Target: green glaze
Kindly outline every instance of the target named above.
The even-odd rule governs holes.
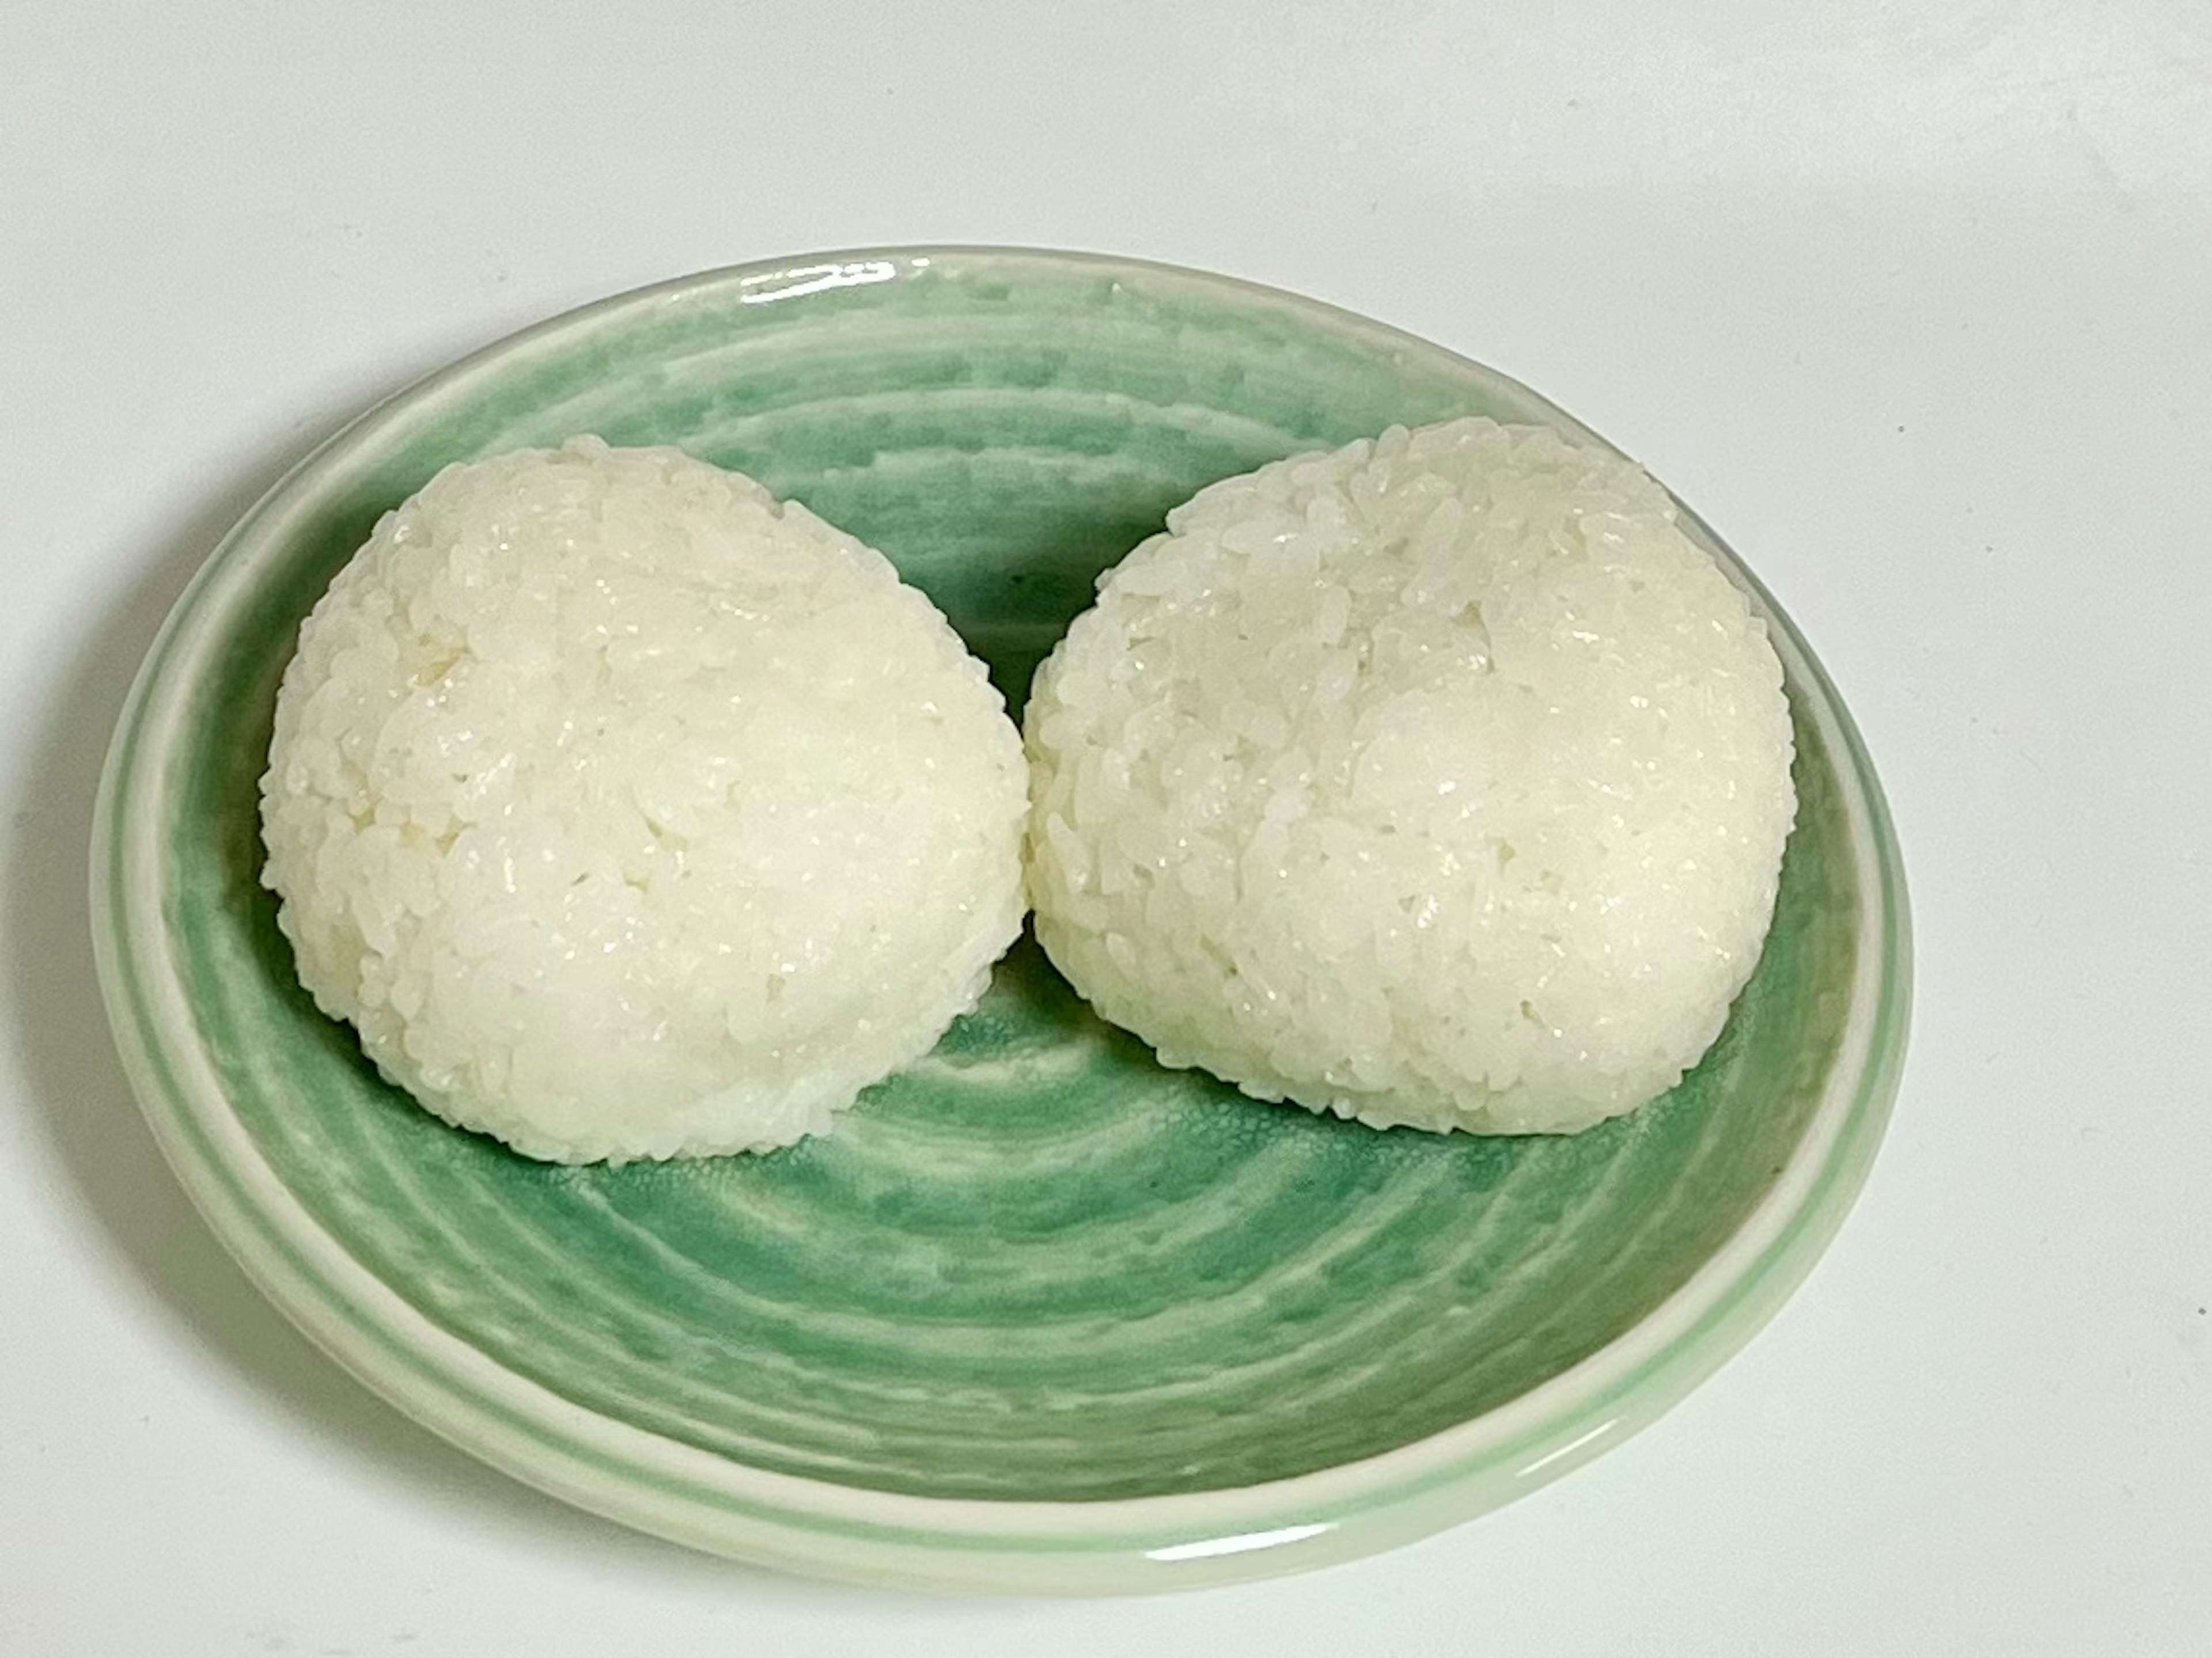
[[[501,1466],[633,1522],[753,1558],[898,1581],[1050,1588],[1141,1588],[1158,1578],[1245,1575],[1367,1548],[1505,1498],[1554,1455],[1564,1466],[1651,1415],[1741,1340],[1810,1264],[1871,1159],[1902,1050],[1905,997],[1903,894],[1878,791],[1819,669],[1777,618],[1797,720],[1799,810],[1766,955],[1714,1052],[1676,1090],[1637,1114],[1572,1139],[1486,1139],[1378,1132],[1248,1101],[1096,1021],[1025,939],[933,1055],[868,1093],[831,1136],[768,1156],[613,1169],[541,1166],[434,1121],[387,1086],[297,987],[259,869],[256,795],[275,689],[302,615],[380,513],[450,462],[594,430],[615,443],[672,443],[748,471],[879,547],[945,608],[1018,708],[1032,670],[1109,565],[1200,484],[1290,452],[1466,411],[1580,428],[1519,386],[1434,348],[1302,301],[1196,274],[1048,254],[944,250],[848,255],[719,274],[607,303],[495,348],[364,418],[255,509],[179,606],[118,730],[97,835],[101,962],[122,1046],[164,1145],[213,1222],[283,1305],[374,1386]]]

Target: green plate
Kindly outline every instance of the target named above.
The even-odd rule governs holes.
[[[1765,959],[1708,1060],[1661,1102],[1575,1139],[1487,1139],[1381,1132],[1249,1102],[1100,1024],[1025,942],[932,1056],[868,1094],[831,1137],[769,1156],[615,1169],[546,1167],[441,1125],[391,1090],[297,987],[258,870],[256,794],[276,684],[301,618],[379,516],[450,461],[595,431],[616,444],[672,443],[754,475],[881,548],[946,609],[1018,708],[1031,671],[1108,567],[1200,485],[1288,452],[1466,412],[1589,431],[1517,384],[1431,344],[1313,302],[1211,275],[1068,253],[949,248],[843,252],[706,274],[592,306],[489,348],[363,416],[281,483],[227,538],[180,602],[144,666],[114,739],[94,829],[94,925],[104,990],[128,1070],[166,1151],[210,1222],[270,1297],[337,1359],[404,1410],[495,1465],[593,1510],[727,1555],[872,1582],[1025,1591],[1146,1590],[1295,1570],[1385,1546],[1494,1506],[1616,1443],[1678,1399],[1771,1315],[1832,1234],[1873,1159],[1902,1060],[1910,974],[1902,871],[1878,786],[1848,717],[1807,647],[1765,594],[1796,720],[1799,811]]]

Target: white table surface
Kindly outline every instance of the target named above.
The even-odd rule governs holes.
[[[63,4],[0,3],[0,774],[8,805],[0,901],[0,1651],[9,1655],[1126,1654],[2212,1654],[2212,9],[2190,0],[1291,3],[852,3]],[[1658,1427],[1519,1505],[1392,1555],[1277,1583],[1130,1603],[957,1602],[823,1586],[725,1564],[576,1514],[477,1465],[399,1418],[321,1358],[250,1287],[181,1198],[128,1098],[96,1005],[82,890],[94,770],[127,680],[167,605],[222,529],[294,459],[360,406],[458,352],[577,302],[697,267],[858,243],[974,240],[1109,249],[1236,272],[1378,315],[1523,377],[1642,457],[1741,549],[1805,628],[1855,708],[1893,796],[1914,886],[1920,987],[1913,1052],[1886,1150],[1838,1243],[1778,1322]]]

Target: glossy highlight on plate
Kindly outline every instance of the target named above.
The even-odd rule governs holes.
[[[225,540],[154,647],[118,732],[95,827],[95,940],[119,1046],[162,1145],[211,1224],[275,1301],[348,1367],[408,1412],[507,1472],[627,1523],[744,1559],[872,1582],[1035,1592],[1133,1592],[1259,1576],[1370,1552],[1497,1505],[1647,1423],[1743,1343],[1810,1267],[1871,1164],[1900,1065],[1910,988],[1903,874],[1876,781],[1842,707],[1803,643],[1765,596],[1796,724],[1798,811],[1767,953],[1715,1049],[1679,1088],[1640,1112],[1571,1139],[1478,1139],[1376,1131],[1249,1102],[1098,1023],[1026,940],[933,1055],[866,1095],[831,1136],[756,1158],[613,1169],[540,1166],[432,1121],[397,1096],[297,987],[258,868],[254,793],[278,677],[301,616],[380,514],[447,463],[592,431],[617,445],[672,444],[754,476],[878,546],[945,609],[1018,708],[1031,672],[1106,568],[1200,485],[1285,453],[1462,412],[1588,430],[1497,374],[1373,322],[1227,278],[1086,255],[940,247],[831,254],[704,275],[592,306],[490,348],[368,413],[283,482]]]

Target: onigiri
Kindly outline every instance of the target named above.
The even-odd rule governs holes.
[[[353,1024],[375,1066],[436,1114],[540,1159],[619,1161],[775,1147],[821,1130],[866,1086],[927,1051],[978,996],[1023,920],[1024,755],[1002,700],[942,614],[878,553],[749,479],[669,449],[617,449],[591,439],[447,468],[380,524],[307,616],[281,687],[262,799],[266,873],[301,981],[324,1012]]]
[[[1791,723],[1778,655],[1752,603],[1683,529],[1670,496],[1638,466],[1553,432],[1469,417],[1283,460],[1203,489],[1101,580],[1097,598],[1039,671],[1024,719],[1032,786],[1029,879],[1038,938],[1053,962],[1103,1017],[1142,1036],[1170,1066],[1199,1066],[1254,1095],[1382,1126],[1496,1133],[1571,1132],[1630,1110],[1668,1089],[1708,1050],[1762,952],[1794,809]]]

